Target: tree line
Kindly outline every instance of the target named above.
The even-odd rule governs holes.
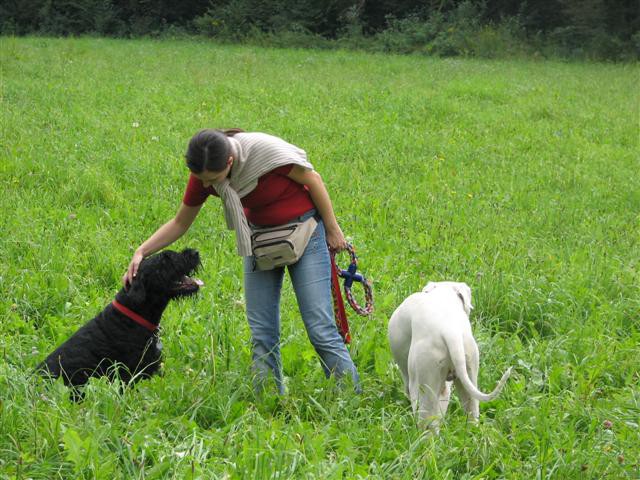
[[[14,0],[0,4],[0,34],[5,35],[45,35],[60,36],[89,34],[118,37],[203,35],[224,41],[251,42],[273,45],[325,48],[337,47],[404,53],[420,53],[444,56],[465,55],[486,57],[524,54],[619,60],[637,59],[640,54],[640,9],[637,0],[382,0],[182,0],[178,2],[167,0]]]

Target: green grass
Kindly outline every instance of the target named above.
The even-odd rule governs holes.
[[[2,137],[0,181],[0,478],[36,479],[273,478],[487,479],[500,478],[639,478],[640,253],[639,112],[638,66],[584,63],[461,60],[226,46],[194,41],[122,41],[91,39],[2,38]],[[164,374],[124,391],[102,380],[89,383],[85,402],[73,405],[61,383],[47,384],[29,374],[38,361],[113,298],[134,248],[175,213],[188,176],[182,158],[188,139],[200,127],[235,127],[276,134],[304,148],[328,185],[340,224],[359,252],[362,269],[374,282],[376,309],[370,319],[349,315],[355,341],[350,348],[363,379],[363,395],[337,390],[324,379],[305,332],[288,282],[283,297],[283,358],[290,394],[257,400],[251,390],[249,331],[244,317],[241,268],[232,233],[225,229],[221,205],[212,199],[177,248],[192,246],[202,251],[204,288],[198,298],[171,305],[163,317]],[[468,425],[458,401],[453,401],[439,438],[417,431],[386,341],[386,323],[397,304],[429,280],[463,280],[471,285],[475,304],[472,321],[481,352],[480,388],[490,390],[506,367],[516,367],[501,397],[482,406],[479,426]]]

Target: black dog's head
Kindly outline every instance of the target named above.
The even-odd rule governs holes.
[[[136,276],[126,293],[129,300],[135,304],[153,304],[162,300],[168,301],[175,298],[193,295],[198,291],[202,282],[190,277],[200,265],[200,259],[198,251],[193,249],[186,249],[179,253],[169,249],[147,257],[140,264]]]

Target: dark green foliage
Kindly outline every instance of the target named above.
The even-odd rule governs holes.
[[[37,33],[52,35],[63,35],[96,34],[114,36],[135,36],[157,34],[166,30],[169,26],[180,27],[189,27],[193,19],[205,12],[208,4],[208,0],[188,0],[177,2],[171,2],[167,0],[155,1],[111,0],[17,0],[13,2],[4,2],[0,7],[0,33],[19,35]]]
[[[123,23],[118,17],[116,8],[111,0],[63,0],[59,1],[45,0],[36,12],[40,22],[39,28],[42,33],[54,35],[70,35],[75,33],[90,32],[105,35],[116,35],[122,33],[124,27]]]
[[[520,53],[526,51],[525,33],[522,26],[513,17],[505,20],[498,25],[484,24],[480,20],[484,14],[481,6],[468,1],[459,4],[455,9],[445,13],[436,10],[427,18],[422,18],[416,14],[403,18],[387,17],[388,27],[376,35],[377,43],[384,51],[408,53],[424,53],[442,56],[470,55],[484,57],[502,56]]]
[[[635,0],[542,0],[523,2],[512,0],[274,0],[186,0],[182,2],[118,0],[16,0],[0,4],[0,34],[40,34],[60,36],[90,34],[113,36],[154,36],[179,32],[196,33],[226,41],[249,41],[260,44],[323,48],[332,46],[398,52],[415,52],[445,56],[465,55],[486,57],[525,54],[583,58],[625,60],[637,57],[639,52],[640,10]]]
[[[206,14],[196,20],[198,26],[205,34],[226,36],[241,38],[256,32],[268,33],[290,31],[305,31],[312,35],[317,34],[327,38],[335,38],[348,20],[350,12],[357,11],[360,2],[353,0],[303,0],[299,1],[287,0],[212,0]]]

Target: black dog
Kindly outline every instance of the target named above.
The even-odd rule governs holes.
[[[149,377],[157,371],[160,365],[161,351],[157,331],[162,314],[170,300],[195,294],[202,283],[189,277],[200,265],[199,253],[192,249],[186,249],[180,253],[167,250],[144,259],[140,264],[136,277],[128,289],[123,288],[118,292],[114,301],[55,350],[38,366],[38,370],[53,378],[62,376],[67,386],[78,387],[84,385],[90,377],[107,376],[112,379],[116,373],[116,365],[121,379],[126,383]]]

